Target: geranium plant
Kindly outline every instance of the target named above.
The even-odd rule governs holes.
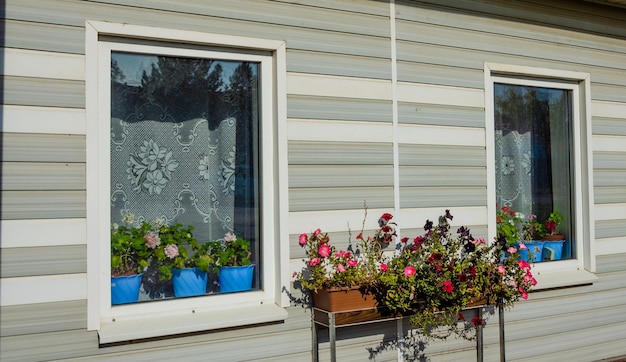
[[[211,249],[215,251],[217,256],[216,259],[216,264],[219,266],[242,266],[251,265],[251,260],[250,241],[237,236],[230,232],[225,235],[223,243],[214,244]]]
[[[548,235],[554,235],[558,234],[557,230],[560,224],[563,220],[563,217],[561,213],[556,210],[554,210],[549,216],[547,220],[545,221],[544,226],[547,231]]]
[[[215,243],[206,243],[202,244],[195,239],[192,234],[193,226],[186,227],[179,223],[171,226],[163,225],[158,228],[159,244],[155,251],[155,255],[159,263],[159,278],[162,280],[169,280],[172,276],[172,268],[180,269],[197,267],[203,271],[208,272],[212,265],[216,264],[215,255],[211,249],[215,247]]]
[[[113,224],[111,232],[111,272],[112,276],[120,276],[136,274],[143,272],[149,265],[154,254],[154,251],[159,242],[158,235],[153,224],[143,221],[135,225],[135,216],[132,214],[125,214],[122,218],[124,225]]]

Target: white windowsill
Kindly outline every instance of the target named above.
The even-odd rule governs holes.
[[[574,269],[576,270],[542,271],[532,273],[537,281],[537,285],[532,289],[536,291],[546,289],[574,286],[594,283],[600,279],[594,274],[584,269]]]
[[[261,305],[192,313],[161,316],[152,316],[148,318],[131,319],[112,322],[102,322],[98,331],[100,344],[104,344],[141,339],[218,329],[246,325],[281,321],[286,319],[288,314],[286,310],[274,304],[263,304]]]

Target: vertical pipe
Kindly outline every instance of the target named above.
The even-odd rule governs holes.
[[[505,352],[505,345],[504,324],[504,310],[502,306],[498,306],[499,322],[499,330],[500,360],[501,362],[505,362],[506,361]]]
[[[318,331],[318,327],[316,322],[315,321],[315,314],[316,310],[313,308],[311,311],[312,334],[312,362],[318,362],[319,358],[319,352],[317,335]]]
[[[482,323],[476,326],[476,344],[477,362],[483,362],[483,327]],[[477,310],[478,317],[482,322],[483,314],[483,308],[481,307]]]
[[[335,313],[331,312],[328,313],[329,317],[329,324],[328,328],[329,328],[330,350],[330,358],[331,362],[336,362],[336,340],[335,319]]]

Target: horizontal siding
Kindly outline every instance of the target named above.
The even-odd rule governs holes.
[[[612,253],[614,254],[599,256],[596,258],[597,268],[597,273],[626,272],[626,253],[618,253],[620,254]]]
[[[592,130],[593,134],[600,135],[622,136],[626,136],[626,117],[624,118],[593,117]]]
[[[63,359],[92,360],[144,361],[161,360],[167,356],[173,358],[181,356],[181,346],[185,347],[184,358],[189,361],[204,361],[209,355],[211,360],[232,360],[233,351],[237,351],[237,361],[252,361],[273,356],[305,354],[310,358],[311,342],[310,316],[304,308],[288,308],[289,316],[284,323],[271,324],[246,328],[187,335],[176,338],[149,340],[139,343],[123,344],[98,348],[97,332],[88,332],[83,328],[75,330],[75,324],[82,321],[69,322],[65,325],[57,325],[68,330],[54,331],[28,335],[3,336],[0,342],[3,346],[0,357],[1,360],[22,361]],[[72,308],[71,304],[53,303],[23,306],[10,309],[2,309],[16,314],[6,317],[10,321],[17,320],[20,314],[30,311],[40,314],[58,308],[61,313]],[[39,322],[51,325],[58,323],[53,318],[43,318]],[[280,341],[281,349],[263,347],[271,345],[276,346],[276,341]]]
[[[0,273],[3,278],[22,277],[46,275],[86,273],[87,269],[86,254],[87,256],[86,245],[74,245],[72,246],[62,246],[27,248],[2,248],[2,252],[0,256]],[[38,265],[34,269],[33,265]]]
[[[594,187],[593,193],[594,195],[594,200],[596,205],[601,204],[626,203],[626,186],[613,186],[611,187]]]
[[[597,152],[593,152],[593,165],[594,169],[609,169],[622,170],[626,169],[626,152]]]
[[[30,163],[6,162],[2,162],[2,180],[3,190],[30,190],[34,191],[53,190],[85,190],[85,164],[81,163],[40,163],[34,162]]]
[[[482,186],[486,187],[486,181],[487,177],[485,168],[477,167],[461,167],[439,166],[404,166],[400,168],[400,187],[422,187],[433,186],[444,187],[449,186],[453,187],[464,186],[474,187],[478,186]]]
[[[594,171],[594,186],[602,187],[609,186],[626,186],[626,169],[622,170],[598,170]]]
[[[216,4],[218,9],[223,6],[218,2],[200,7],[203,11],[199,12],[198,8],[179,3],[174,11],[155,10],[154,2],[144,7],[132,6],[122,6],[90,2],[72,2],[61,8],[53,1],[14,1],[7,8],[7,28],[7,33],[16,36],[22,32],[29,34],[18,41],[6,44],[11,47],[36,50],[47,50],[71,53],[84,53],[84,34],[80,28],[84,26],[85,19],[100,20],[105,13],[107,21],[149,26],[157,24],[161,27],[243,36],[254,34],[255,37],[287,41],[290,49],[386,58],[390,58],[389,27],[382,17],[373,16],[376,24],[370,27],[361,22],[354,22],[361,17],[356,17],[350,12],[331,12],[337,15],[329,28],[318,29],[269,22],[241,20],[247,16],[262,17],[279,15],[259,10],[259,6],[269,11],[272,6],[262,2],[254,6],[255,11],[250,11],[246,5],[236,8],[229,5],[223,7],[228,13],[225,17],[201,15],[202,12],[212,14],[212,9]],[[47,38],[54,38],[57,31],[61,37],[67,37],[53,46],[46,45]],[[347,27],[368,29],[362,33],[351,33],[343,31]],[[328,20],[323,16],[316,19],[307,16],[308,21],[316,21],[320,24]],[[39,24],[40,22],[53,23],[44,30]],[[34,40],[35,35],[48,34],[40,41]],[[315,8],[305,8],[301,11],[315,11]],[[30,11],[34,7],[39,8],[37,12]],[[172,6],[162,2],[161,6]],[[65,34],[73,31],[79,34]],[[299,24],[303,18],[297,18]],[[360,35],[364,33],[377,35]]]
[[[10,133],[29,133],[52,134],[67,134],[85,135],[85,113],[84,109],[67,108],[57,107],[41,107],[4,105],[1,109],[3,116],[3,132]]]
[[[22,248],[73,245],[86,245],[86,219],[32,219],[30,220],[4,220],[0,221],[0,239],[2,248]]]
[[[85,87],[84,82],[80,81],[24,77],[4,76],[2,80],[5,94],[4,99],[4,103],[10,105],[40,106],[77,108],[85,108]]]
[[[287,117],[292,118],[335,120],[368,121],[383,122],[392,122],[391,113],[392,105],[390,101],[340,98],[323,97],[303,96],[289,95],[287,101]]]
[[[400,102],[398,105],[398,122],[405,124],[437,125],[442,126],[477,127],[484,127],[485,119],[484,109],[478,108],[436,105],[430,104],[410,103]]]
[[[400,189],[400,206],[403,208],[425,208],[434,207],[451,208],[473,206],[485,206],[487,198],[487,190],[486,186],[480,187],[462,187],[458,186],[454,187],[446,187],[429,186],[425,187],[404,187]]]
[[[2,206],[1,219],[6,220],[29,219],[64,218],[84,218],[86,215],[86,191],[2,191]]]
[[[2,156],[4,162],[67,162],[71,163],[78,162],[85,162],[85,135],[61,135],[39,134],[7,133],[3,133],[2,146]]]
[[[614,220],[604,220],[595,222],[595,229],[596,227],[595,236],[598,238],[607,238],[622,237],[626,235],[626,219],[616,219]]]
[[[298,166],[292,165],[289,169],[289,184],[291,188],[342,187],[370,187],[393,186],[393,168],[391,165],[387,166],[363,166],[359,165],[339,166],[331,166],[309,165]]]
[[[293,72],[324,75],[344,76],[364,78],[383,79],[391,79],[391,73],[390,60],[381,58],[323,53],[307,51],[287,50],[287,72]]]
[[[306,189],[296,188],[289,189],[289,211],[293,212],[319,210],[331,210],[354,209],[361,208],[365,201],[369,207],[393,209],[393,187],[350,187],[348,188],[310,188]]]
[[[486,167],[486,156],[484,147],[459,146],[455,145],[417,145],[401,144],[399,147],[399,163],[403,166],[455,166],[482,167]]]
[[[87,300],[80,300],[78,301],[73,301],[39,304],[35,304],[0,307],[0,337],[14,336],[43,333],[72,330],[86,329],[87,324],[85,311],[87,307]]]
[[[392,144],[377,143],[347,142],[299,141],[290,141],[288,144],[288,164],[293,165],[393,165],[393,155]],[[362,156],[367,154],[367,158]]]

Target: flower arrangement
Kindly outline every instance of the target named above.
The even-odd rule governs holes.
[[[143,272],[148,266],[154,254],[154,250],[159,242],[158,235],[155,231],[155,226],[147,222],[143,221],[134,227],[135,217],[133,214],[125,214],[122,218],[124,225],[113,224],[111,234],[111,274],[114,276],[119,276],[137,274]]]
[[[365,288],[375,280],[381,268],[387,267],[381,263],[383,247],[391,242],[395,233],[394,223],[389,220],[393,219],[391,214],[385,213],[379,219],[379,228],[376,232],[374,237],[363,237],[363,230],[356,236],[358,252],[346,250],[339,250],[330,243],[330,239],[327,233],[323,233],[319,228],[309,234],[303,233],[299,235],[299,245],[306,249],[305,267],[299,272],[294,275],[303,288],[315,292],[321,289],[344,288],[360,287]]]
[[[361,233],[357,238],[368,253],[359,255],[335,249],[329,242],[328,236],[317,229],[310,235],[300,234],[299,244],[307,249],[306,269],[296,275],[304,288],[313,291],[322,288],[364,286],[376,296],[378,306],[394,314],[410,315],[410,322],[429,336],[444,338],[456,331],[463,336],[467,328],[484,324],[481,318],[465,321],[460,311],[476,303],[508,307],[520,299],[526,299],[529,292],[536,283],[528,262],[520,259],[520,250],[525,250],[525,243],[519,243],[521,217],[503,208],[504,218],[517,228],[505,228],[493,243],[488,243],[482,238],[474,238],[468,228],[460,226],[453,235],[450,222],[454,218],[448,210],[438,218],[437,225],[428,219],[424,226],[424,234],[414,238],[404,237],[398,241],[394,255],[386,256],[381,252],[381,246],[396,240],[395,225],[392,214],[384,214],[379,221],[380,228],[374,237],[363,238]],[[430,334],[436,327],[446,327],[449,334],[439,328],[437,334]]]
[[[216,256],[215,258],[217,266],[242,266],[251,265],[251,260],[250,241],[237,236],[230,232],[225,235],[223,243],[215,242],[210,242],[209,253],[214,252]]]
[[[180,269],[197,267],[203,271],[208,272],[211,266],[217,262],[211,249],[215,247],[215,243],[209,243],[201,244],[192,236],[193,226],[184,227],[181,223],[170,226],[162,225],[158,228],[158,233],[159,243],[155,251],[155,256],[159,264],[159,278],[162,280],[168,280],[172,278],[172,268]]]

